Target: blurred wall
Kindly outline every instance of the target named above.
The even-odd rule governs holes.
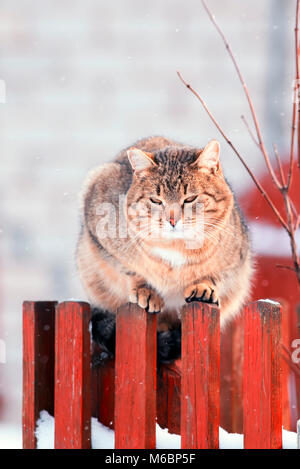
[[[0,104],[0,137],[1,159],[0,186],[0,235],[2,240],[0,252],[0,289],[1,293],[0,338],[5,340],[7,348],[7,364],[0,365],[1,391],[5,398],[7,418],[21,420],[21,304],[24,299],[48,299],[85,298],[77,277],[74,261],[74,251],[79,227],[77,195],[88,169],[111,159],[121,148],[146,135],[162,134],[190,144],[202,146],[218,134],[199,104],[179,81],[175,72],[179,70],[198,89],[228,133],[242,151],[251,167],[259,172],[264,165],[240,118],[243,113],[250,119],[243,92],[221,40],[198,1],[159,0],[141,1],[54,0],[46,2],[27,0],[1,0],[0,5],[0,76],[7,84],[6,104]],[[207,0],[228,36],[247,81],[269,144],[275,139],[284,152],[284,139],[289,132],[293,66],[293,41],[294,1],[255,0],[240,2],[236,0]],[[246,190],[251,182],[246,172],[229,148],[222,141],[222,158],[224,171],[237,191]]]

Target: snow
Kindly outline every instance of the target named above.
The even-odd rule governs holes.
[[[40,412],[40,417],[37,422],[36,434],[37,440],[37,449],[54,449],[54,417],[50,416],[50,414],[44,410]]]
[[[105,426],[99,422],[96,418],[92,418],[91,424],[92,434],[92,448],[95,449],[114,449],[114,431]]]
[[[283,430],[282,439],[283,437],[283,449],[297,449],[297,433],[288,431],[287,430]]]
[[[54,418],[46,411],[41,411],[37,426],[36,433],[38,444],[38,449],[54,449]],[[114,431],[101,424],[96,418],[91,418],[92,436],[92,449],[114,449]],[[176,449],[180,448],[180,435],[169,434],[168,430],[160,428],[158,424],[156,429],[157,433],[157,448],[162,449]]]
[[[156,425],[156,445],[157,449],[180,449],[181,443],[181,439],[180,435],[174,434],[170,434],[167,429],[162,429],[157,423]]]
[[[87,301],[83,299],[73,298],[69,298],[63,301],[68,302],[85,302]]]
[[[36,433],[38,444],[38,449],[54,449],[54,418],[46,411],[41,411],[37,426]],[[92,432],[92,449],[114,449],[114,431],[101,424],[96,418],[92,418],[91,422]],[[22,429],[20,425],[19,426],[1,423],[0,426],[0,449],[18,449],[22,448]],[[167,429],[163,429],[157,424],[156,429],[157,449],[180,449],[181,437],[175,434],[170,434]],[[243,449],[243,435],[239,434],[231,434],[220,427],[219,438],[220,449]],[[283,449],[297,449],[297,434],[283,429]]]
[[[38,449],[54,449],[54,418],[45,411],[41,411],[39,421],[38,419],[36,432],[38,443]],[[101,424],[96,418],[92,418],[91,424],[92,426],[92,449],[114,449],[114,431]],[[181,437],[175,434],[170,434],[167,429],[162,429],[157,423],[156,428],[157,449],[180,449]],[[239,434],[231,434],[220,427],[219,438],[220,449],[243,449],[243,435]],[[283,449],[297,449],[297,434],[283,429]]]
[[[260,302],[264,302],[269,303],[275,305],[280,305],[280,303],[273,300],[267,299],[262,299],[258,300]]]
[[[220,427],[219,432],[219,445],[220,449],[243,449],[243,439],[244,439],[242,434],[233,434],[229,433],[225,430]]]

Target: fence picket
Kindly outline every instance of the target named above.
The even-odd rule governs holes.
[[[116,333],[115,388],[115,448],[122,449],[153,449],[156,445],[155,431],[156,411],[156,334],[157,320],[156,315],[150,314],[132,303],[120,308],[117,313]]]
[[[35,426],[41,410],[46,410],[53,415],[54,393],[54,340],[55,308],[56,302],[28,301],[23,302],[23,406],[22,415],[23,449],[32,449],[36,448]]]
[[[281,320],[281,308],[278,303],[263,301],[258,301],[249,305],[245,310],[244,351],[244,381],[243,385],[244,405],[244,447],[248,449],[278,449],[282,447],[282,408],[281,385],[281,356],[280,352]]]
[[[91,370],[89,322],[90,318],[90,307],[87,302],[62,302],[56,310],[55,339],[55,404],[54,408],[55,422],[55,449],[85,449],[91,447]]]
[[[154,449],[156,445],[155,432],[156,414],[162,416],[168,427],[179,428],[179,411],[183,449],[211,448],[216,450],[219,446],[220,340],[220,311],[215,305],[195,302],[185,306],[182,311],[182,361],[164,368],[159,382],[167,386],[168,403],[158,400],[161,409],[156,409],[156,359],[157,317],[132,304],[125,305],[117,311],[116,332],[116,362],[110,361],[106,368],[93,371],[93,386],[91,382],[91,347],[89,331],[90,305],[83,302],[65,302],[57,306],[55,302],[23,302],[23,448],[36,448],[35,427],[40,410],[46,410],[55,417],[55,448],[91,448],[91,407],[96,417],[111,426],[114,419],[115,437],[115,449]],[[244,324],[244,346],[241,358],[244,363],[243,383],[244,447],[269,449],[282,448],[281,334],[281,306],[277,303],[262,299],[245,307]],[[177,383],[181,373],[181,397]],[[179,395],[181,400],[181,410],[179,406]]]
[[[217,449],[219,445],[219,390],[220,368],[220,333],[219,310],[216,306],[203,303],[194,302],[183,308],[182,317],[182,364],[181,387],[181,447],[185,449]]]

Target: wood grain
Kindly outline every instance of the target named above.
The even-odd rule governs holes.
[[[115,448],[122,449],[154,449],[156,445],[155,432],[156,408],[156,350],[157,320],[156,316],[148,313],[134,304],[128,304],[119,309],[117,313],[116,331],[115,392]]]
[[[56,312],[55,357],[55,449],[86,449],[91,447],[91,371],[89,322],[90,318],[90,305],[84,302],[64,302],[59,305]]]
[[[281,336],[281,309],[279,304],[265,301],[259,301],[249,305],[245,311],[244,348],[244,381],[243,385],[244,403],[244,447],[248,449],[278,449],[282,447],[282,413],[280,340]]]
[[[182,365],[181,388],[181,448],[186,449],[217,449],[219,445],[219,408],[220,352],[220,321],[218,308],[212,305],[196,302],[183,308],[182,315]]]
[[[37,443],[35,435],[36,422],[42,410],[46,410],[53,416],[54,404],[54,342],[55,308],[56,302],[26,301],[23,304],[23,398],[22,421],[23,445],[23,449],[35,449]]]

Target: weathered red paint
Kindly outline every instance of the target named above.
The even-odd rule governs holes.
[[[115,382],[115,448],[122,449],[152,449],[156,447],[155,431],[156,409],[156,334],[157,320],[156,315],[150,314],[133,304],[128,304],[119,309],[117,313],[116,330],[116,356],[115,365],[116,369]]]
[[[93,381],[90,380],[90,343],[89,330],[90,309],[88,303],[66,302],[57,306],[55,328],[56,332],[55,349],[56,362],[55,383],[55,448],[90,448],[90,427],[91,407],[95,416],[106,425],[113,427],[115,422],[116,448],[155,448],[155,415],[161,427],[167,427],[171,433],[182,433],[182,448],[218,448],[219,411],[220,333],[218,308],[211,305],[196,303],[186,306],[182,312],[182,359],[172,364],[160,366],[158,370],[158,387],[156,408],[156,317],[133,305],[126,305],[117,313],[117,340],[116,363],[112,360],[93,370]],[[240,378],[235,369],[244,356],[244,431],[246,448],[281,448],[282,422],[288,423],[290,416],[286,408],[282,421],[281,369],[281,310],[279,305],[265,301],[259,301],[246,308],[244,318],[237,319],[231,332],[232,346],[228,349],[231,355],[231,384],[234,388],[231,397],[232,423],[240,418],[237,403],[241,393],[235,395]],[[36,448],[34,431],[39,412],[44,409],[53,415],[54,373],[54,326],[55,302],[25,302],[23,309],[24,324],[23,413],[23,432],[24,448]],[[283,320],[282,343],[286,346],[290,341],[287,316]],[[287,384],[284,380],[283,393],[284,403],[288,401]],[[244,329],[244,349],[240,350],[242,329]]]
[[[55,405],[54,409],[55,419],[55,449],[85,449],[91,447],[91,403],[90,340],[89,326],[90,316],[90,305],[84,302],[65,302],[60,304],[56,311],[55,338]]]
[[[226,327],[221,333],[220,371],[220,426],[229,432],[238,433],[243,433],[242,401],[242,385],[243,381],[242,377],[243,369],[243,315],[241,314],[230,323]]]
[[[282,310],[281,333],[281,363],[282,373],[281,377],[282,387],[282,424],[285,429],[289,430],[296,425],[296,421],[293,426],[292,419],[293,410],[292,399],[290,393],[292,388],[291,377],[291,370],[289,365],[284,359],[287,355],[285,354],[285,350],[290,351],[291,343],[290,316],[289,305],[285,300],[280,300]],[[296,404],[296,399],[295,399],[293,404]],[[288,353],[288,357],[290,358],[290,353]]]
[[[242,195],[239,200],[240,204],[243,209],[248,224],[252,222],[264,226],[272,227],[277,230],[277,235],[281,230],[282,234],[282,242],[286,241],[286,248],[284,249],[277,243],[272,243],[274,252],[270,252],[270,246],[267,240],[265,241],[266,253],[263,252],[260,245],[260,253],[255,256],[255,274],[253,279],[252,296],[253,302],[258,298],[267,298],[275,300],[284,300],[288,307],[285,311],[288,316],[291,341],[300,337],[300,291],[295,273],[291,270],[277,267],[277,265],[292,266],[291,255],[288,238],[284,232],[285,231],[276,217],[257,188],[254,185]],[[296,423],[300,410],[300,379],[291,369],[287,376],[290,390],[290,398],[291,420],[289,430],[296,431]],[[281,213],[285,213],[284,201],[281,192],[277,190],[267,170],[260,175],[260,182],[274,203]],[[299,178],[294,177],[290,189],[290,195],[297,212],[300,208]],[[289,158],[283,158],[283,170],[286,175],[289,169]],[[297,166],[297,161],[295,159],[294,164],[294,174],[299,174]],[[292,352],[290,341],[289,348],[289,352]],[[287,421],[285,417],[285,425],[287,425]]]
[[[157,387],[157,423],[163,428],[167,428],[170,433],[180,434],[180,416],[181,402],[180,404],[181,396],[181,360],[177,359],[174,363],[161,365],[158,370],[157,379],[158,380]]]
[[[280,356],[281,322],[281,310],[280,305],[264,301],[259,301],[250,305],[246,308],[245,315],[244,346],[244,381],[243,390],[244,398],[243,402],[244,406],[244,447],[248,449],[278,449],[282,447],[282,409]]]
[[[54,392],[54,338],[55,308],[56,302],[41,302],[25,301],[23,304],[23,409],[22,413],[23,445],[23,449],[32,449],[36,448],[36,441],[35,432],[36,424],[40,411],[46,410],[53,415]]]
[[[92,367],[92,415],[98,419],[102,424],[110,428],[114,428],[114,410],[115,378],[115,361],[111,359],[110,360],[106,360],[101,364]],[[97,357],[101,352],[100,348],[93,343],[93,354]]]
[[[181,448],[186,449],[217,449],[219,445],[219,390],[220,368],[220,319],[219,310],[216,306],[196,302],[182,308],[182,365],[181,388]]]

